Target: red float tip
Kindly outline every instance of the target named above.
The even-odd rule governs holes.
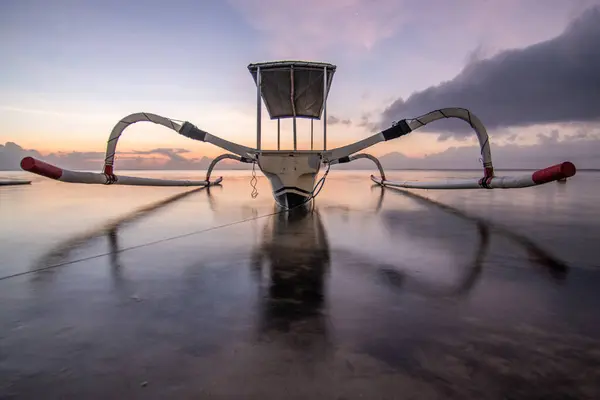
[[[566,178],[574,176],[576,173],[576,168],[574,164],[568,161],[540,170],[536,171],[532,176],[532,180],[537,184],[541,184]]]
[[[31,167],[35,161],[36,160],[31,157],[24,157],[21,161],[20,165],[23,170],[29,171]]]
[[[22,159],[20,166],[23,170],[41,175],[50,178],[55,179],[59,179],[62,175],[63,171],[60,168],[36,159],[32,157],[26,157]]]
[[[575,175],[576,173],[576,168],[574,164],[570,162],[566,161],[568,162],[564,162],[561,164],[561,171],[564,175],[565,178],[571,177]]]

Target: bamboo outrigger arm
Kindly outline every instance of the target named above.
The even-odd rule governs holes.
[[[206,181],[210,181],[210,177],[213,170],[217,163],[225,159],[230,159],[246,163],[250,163],[254,162],[252,159],[238,156],[233,154],[226,153],[219,156],[212,160],[212,161],[208,168],[206,176]]]
[[[108,139],[104,169],[104,173],[108,175],[112,175],[117,143],[124,130],[130,125],[137,122],[146,121],[155,123],[166,127],[173,130],[182,135],[192,139],[213,144],[240,156],[248,158],[255,158],[257,150],[231,142],[210,134],[198,128],[189,122],[184,122],[180,124],[172,119],[155,114],[142,112],[132,114],[120,120],[113,129]]]
[[[347,157],[343,157],[339,159],[330,161],[329,164],[333,165],[338,164],[347,163],[353,161],[357,159],[365,158],[373,161],[376,165],[380,173],[382,181],[386,179],[384,170],[379,160],[375,157],[367,153],[358,153],[360,154],[355,154]]]
[[[124,176],[115,176],[114,171],[114,162],[117,144],[124,130],[129,126],[137,122],[152,122],[164,126],[192,139],[210,143],[239,155],[240,160],[253,160],[256,156],[256,149],[249,148],[223,139],[199,129],[189,122],[179,123],[172,119],[150,113],[141,112],[128,115],[117,123],[112,130],[108,140],[104,165],[102,173],[82,172],[63,169],[31,157],[25,157],[21,162],[21,167],[27,171],[60,181],[74,183],[135,185],[148,186],[204,186],[221,183],[222,177],[212,182],[207,179],[203,181],[154,179]],[[206,176],[210,176],[210,171]]]
[[[576,174],[576,167],[570,162],[565,162],[528,174],[516,176],[495,176],[492,161],[488,134],[482,122],[472,113],[468,110],[463,108],[444,108],[423,115],[416,118],[402,120],[385,130],[368,138],[346,146],[334,149],[324,154],[324,159],[332,162],[341,160],[352,161],[352,154],[378,143],[398,138],[407,134],[434,121],[444,118],[457,118],[466,121],[474,130],[478,139],[483,164],[484,174],[483,178],[478,178],[459,180],[455,179],[429,182],[411,181],[389,181],[385,179],[380,163],[376,162],[382,174],[382,178],[370,177],[373,181],[384,186],[421,189],[491,189],[502,188],[506,189],[530,187],[554,181],[565,179]]]
[[[389,128],[361,141],[325,152],[324,157],[325,160],[337,160],[351,155],[374,145],[380,142],[392,140],[408,134],[417,129],[437,120],[445,118],[457,118],[465,121],[472,127],[476,134],[479,142],[481,155],[483,160],[484,172],[484,178],[492,177],[494,172],[493,169],[489,139],[486,129],[480,120],[468,110],[463,108],[445,108],[433,111],[413,119],[403,119],[394,124]]]

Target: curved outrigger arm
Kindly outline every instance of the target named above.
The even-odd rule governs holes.
[[[108,140],[104,168],[104,173],[110,176],[113,172],[114,159],[116,152],[116,147],[119,139],[125,129],[133,123],[145,121],[152,122],[166,127],[173,130],[182,135],[195,140],[210,143],[245,158],[255,158],[257,150],[231,142],[213,135],[196,127],[195,125],[187,121],[180,124],[174,120],[156,114],[140,112],[132,114],[120,120],[112,130]]]
[[[489,178],[493,177],[493,168],[488,134],[482,122],[473,114],[469,110],[462,108],[445,108],[430,112],[416,118],[400,120],[391,127],[372,136],[352,144],[331,150],[324,154],[324,159],[327,161],[337,160],[351,155],[380,142],[392,140],[408,134],[413,131],[439,119],[448,118],[457,118],[466,121],[473,129],[478,137],[484,169],[484,178]]]
[[[237,156],[237,155],[227,153],[219,156],[212,160],[212,161],[207,170],[206,179],[206,181],[210,181],[210,177],[213,170],[217,163],[225,159],[232,159],[240,162],[249,163],[253,163],[254,161],[255,160],[249,158]]]
[[[349,158],[354,153],[380,142],[394,139],[405,135],[434,121],[444,118],[457,118],[466,121],[474,130],[478,138],[484,170],[484,176],[479,178],[460,180],[449,180],[429,182],[408,181],[400,182],[387,181],[383,175],[381,179],[371,176],[372,181],[385,186],[426,189],[469,189],[520,188],[538,185],[567,178],[576,174],[576,168],[571,162],[564,162],[529,174],[518,176],[495,176],[492,161],[488,134],[482,122],[472,113],[468,110],[463,108],[444,108],[423,115],[413,119],[407,119],[399,121],[389,128],[368,138],[346,146],[331,150],[324,155],[325,162],[332,162]]]
[[[25,157],[21,162],[21,166],[24,170],[57,180],[74,183],[135,185],[148,186],[205,186],[221,182],[222,177],[212,182],[207,179],[203,181],[154,179],[124,176],[115,176],[114,171],[114,160],[118,141],[124,130],[130,125],[143,121],[152,122],[164,126],[192,139],[210,143],[239,155],[243,158],[252,160],[256,158],[257,150],[231,142],[210,134],[200,129],[188,122],[181,124],[172,119],[155,114],[142,112],[129,115],[119,121],[112,130],[108,140],[104,165],[102,173],[82,172],[63,169],[31,157]]]
[[[346,163],[353,161],[357,159],[365,158],[373,161],[376,165],[381,175],[381,179],[385,181],[386,177],[382,166],[379,160],[375,157],[367,153],[361,153],[357,154],[351,155],[347,157],[343,157],[339,159],[330,161],[329,164],[332,165]]]

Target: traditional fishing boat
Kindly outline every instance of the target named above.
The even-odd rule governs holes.
[[[188,121],[180,121],[147,112],[134,113],[120,120],[110,134],[107,145],[104,166],[101,173],[82,172],[63,169],[30,157],[23,158],[20,165],[24,170],[64,182],[98,184],[142,185],[149,186],[207,186],[221,183],[222,177],[210,181],[213,169],[219,161],[226,159],[257,165],[271,183],[274,198],[281,207],[293,208],[307,203],[316,196],[322,187],[331,165],[350,162],[362,158],[372,159],[380,173],[380,177],[370,176],[373,181],[383,186],[424,189],[505,189],[529,187],[563,179],[575,175],[576,169],[572,163],[564,162],[526,175],[514,176],[495,176],[488,135],[483,123],[469,110],[462,108],[444,108],[413,118],[400,120],[376,134],[351,144],[327,150],[327,99],[337,66],[328,63],[297,61],[277,61],[250,64],[248,68],[256,84],[257,115],[255,148],[244,146],[221,138],[204,131]],[[387,180],[381,164],[377,158],[362,151],[380,142],[393,140],[406,135],[434,121],[446,118],[456,118],[465,121],[474,131],[478,139],[483,165],[483,175],[472,179],[425,182],[407,181],[400,182]],[[149,121],[166,127],[188,138],[212,144],[229,152],[216,157],[209,166],[205,180],[199,181],[155,179],[114,175],[114,163],[118,140],[127,127],[140,121]],[[262,149],[261,130],[263,101],[271,119],[277,121],[277,149]],[[309,119],[311,123],[311,150],[297,150],[297,118]],[[281,119],[292,119],[293,150],[281,150]],[[323,125],[323,149],[314,150],[314,120],[321,120]],[[321,166],[326,166],[327,170],[320,180],[315,184]]]

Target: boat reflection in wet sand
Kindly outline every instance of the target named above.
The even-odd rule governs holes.
[[[318,210],[311,210],[305,207],[301,207],[289,211],[278,213],[265,225],[261,244],[253,250],[251,266],[254,276],[260,284],[261,315],[259,325],[261,331],[267,332],[273,329],[281,331],[294,330],[292,326],[299,327],[304,331],[308,330],[325,336],[326,326],[322,313],[325,301],[325,281],[329,271],[330,261],[330,251],[326,232]]]

